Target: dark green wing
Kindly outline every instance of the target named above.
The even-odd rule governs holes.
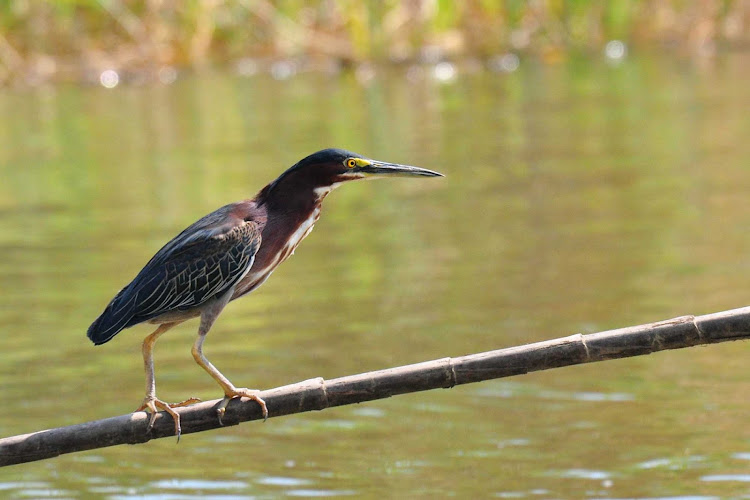
[[[102,314],[89,328],[88,336],[96,344],[104,343],[125,328],[154,318],[169,312],[190,310],[229,291],[250,269],[261,242],[260,231],[256,223],[252,221],[228,219],[220,209],[195,223],[163,247],[141,271],[131,283],[118,293]]]

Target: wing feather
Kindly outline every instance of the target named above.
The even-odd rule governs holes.
[[[147,266],[141,273],[150,279],[141,280],[137,277],[131,286],[144,292],[135,302],[134,317],[146,316],[153,317],[169,312],[194,308],[230,289],[249,269],[260,244],[260,233],[253,222],[244,222],[233,227],[227,232],[202,238],[191,238],[188,245],[181,246],[160,262],[153,266]]]
[[[148,263],[130,284],[118,293],[102,314],[89,328],[88,337],[97,344],[106,342],[123,329],[138,323],[152,319],[166,313],[193,309],[230,290],[250,269],[261,243],[261,233],[257,223],[251,220],[236,219],[229,223],[218,211],[192,225],[163,247]],[[222,223],[216,224],[218,218]]]

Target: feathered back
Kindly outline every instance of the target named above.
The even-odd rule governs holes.
[[[105,343],[125,328],[156,318],[167,313],[193,309],[230,290],[251,268],[261,240],[261,232],[258,224],[250,217],[237,217],[243,214],[244,202],[224,206],[201,219],[186,229],[162,248],[139,273],[134,280],[116,295],[87,331],[88,338],[97,345]]]

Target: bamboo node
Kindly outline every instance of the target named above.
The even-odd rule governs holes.
[[[457,384],[457,377],[455,367],[454,358],[449,357],[445,359],[447,359],[449,371],[450,385],[446,388],[454,388]]]
[[[704,343],[706,342],[705,335],[701,328],[700,327],[699,322],[697,321],[695,316],[690,316],[691,320],[701,342]]]
[[[586,359],[587,363],[588,362],[592,361],[592,359],[587,342],[586,341],[586,336],[580,333],[574,335],[574,337],[577,336],[585,351]]]
[[[322,403],[322,409],[330,407],[327,384],[326,380],[322,377],[317,377],[311,380],[318,384],[319,384],[323,402]]]

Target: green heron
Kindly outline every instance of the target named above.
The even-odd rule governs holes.
[[[176,436],[180,436],[179,414],[172,409],[197,402],[196,397],[173,405],[156,398],[153,353],[154,344],[160,336],[173,327],[191,318],[200,317],[198,336],[192,348],[193,359],[221,386],[225,396],[217,410],[220,421],[229,401],[236,397],[246,397],[260,404],[265,419],[268,415],[266,404],[258,395],[259,391],[235,387],[204,355],[202,349],[207,333],[227,303],[257,289],[282,262],[292,255],[298,244],[309,234],[320,215],[322,201],[330,191],[345,182],[358,179],[393,176],[438,177],[440,173],[416,167],[372,160],[342,149],[324,149],[304,158],[260,191],[255,197],[224,206],[193,223],[158,251],[132,281],[117,294],[88,329],[87,336],[96,345],[106,343],[123,329],[145,322],[158,325],[155,331],[144,339],[142,349],[146,378],[146,395],[137,411],[147,410],[151,413],[148,428],[152,429],[158,409],[164,410],[174,418]]]

